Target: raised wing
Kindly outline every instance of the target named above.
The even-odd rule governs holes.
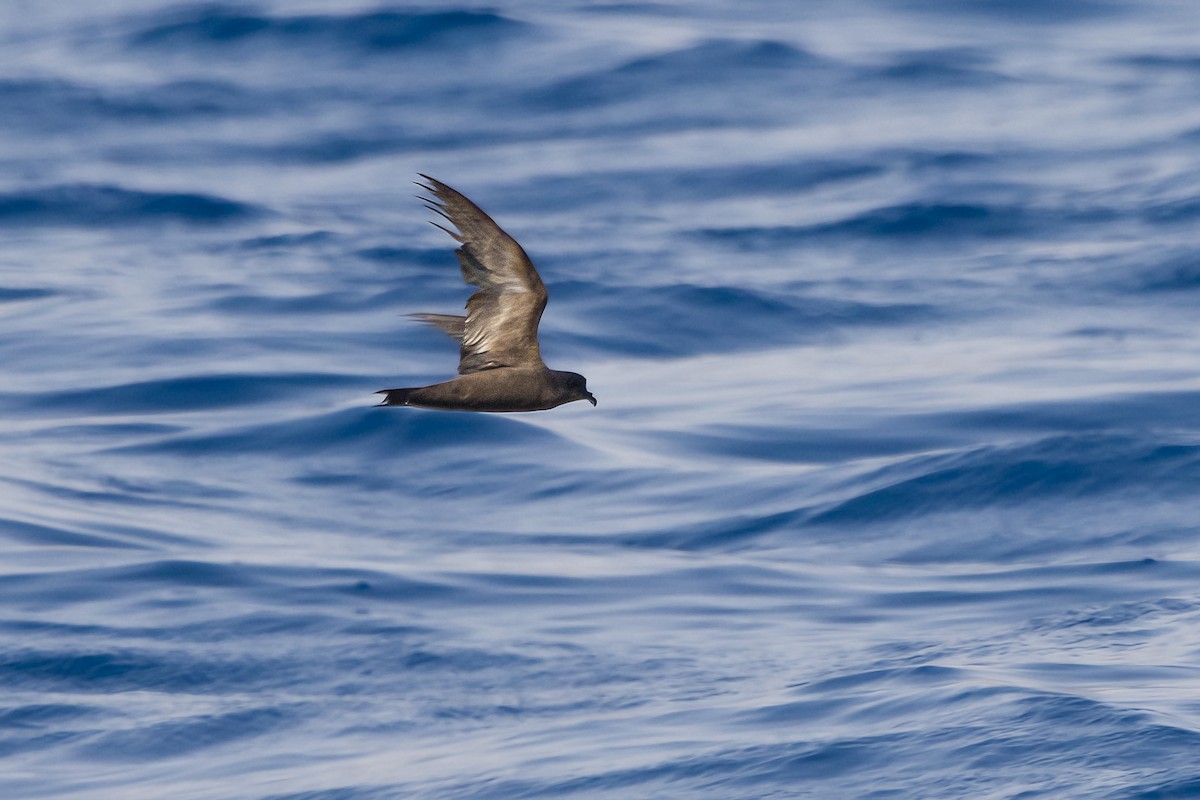
[[[461,341],[459,373],[466,374],[499,367],[543,367],[537,337],[538,324],[547,301],[546,290],[536,270],[521,246],[470,200],[452,188],[426,175],[421,175],[428,184],[419,184],[437,199],[424,198],[429,208],[445,218],[456,230],[434,223],[462,244],[456,251],[465,281],[480,288],[466,301],[467,316],[458,328],[458,318],[441,315],[416,315]]]

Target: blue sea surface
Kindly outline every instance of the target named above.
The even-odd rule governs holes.
[[[12,0],[0,8],[0,798],[322,800],[576,798],[615,800],[1054,798],[1137,800],[1200,797],[1200,7],[1183,0],[849,0],[839,3],[554,0],[375,4],[349,0],[207,4],[136,0],[60,4]],[[458,313],[468,295],[448,238],[414,196],[419,172],[466,192],[527,248],[551,293],[540,336],[548,364],[584,374],[598,400],[531,414],[491,415],[376,407],[375,390],[446,380],[458,363],[455,343],[406,313]]]

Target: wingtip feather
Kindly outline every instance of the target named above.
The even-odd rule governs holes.
[[[441,206],[433,203],[433,200],[425,204],[426,208],[436,213],[453,224],[454,220],[446,210]]]
[[[430,220],[429,223],[445,232],[457,241],[461,243],[465,243],[465,238],[434,221]]]

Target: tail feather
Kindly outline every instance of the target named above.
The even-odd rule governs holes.
[[[409,405],[409,396],[416,389],[412,388],[400,388],[398,389],[391,389],[381,390],[375,393],[385,395],[384,399],[380,405],[387,406],[402,406]]]

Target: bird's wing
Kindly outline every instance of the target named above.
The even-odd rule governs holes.
[[[462,244],[456,251],[465,281],[480,288],[466,301],[467,314],[459,336],[457,330],[451,330],[449,319],[422,317],[461,341],[459,373],[466,374],[499,367],[543,367],[537,337],[538,324],[547,301],[546,290],[536,270],[521,246],[470,200],[452,188],[426,175],[421,175],[428,184],[419,184],[437,199],[424,198],[429,208],[444,217],[456,230],[434,223]]]
[[[434,326],[461,343],[465,334],[466,316],[426,313],[415,313],[407,315]]]

